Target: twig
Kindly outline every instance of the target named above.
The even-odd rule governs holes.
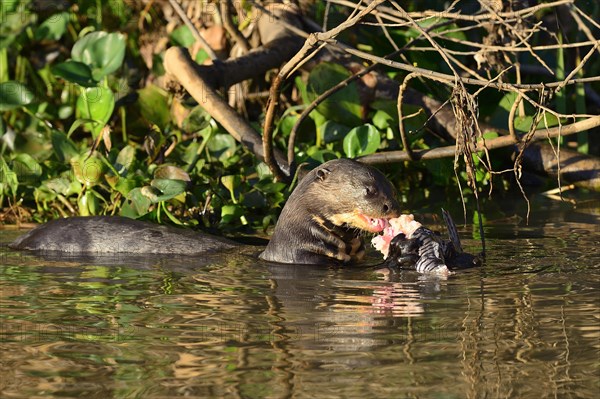
[[[410,80],[417,77],[421,76],[417,73],[409,73],[404,79],[402,84],[399,89],[397,101],[398,119],[398,123],[400,135],[402,143],[404,150],[407,154],[410,160],[414,160],[414,157],[408,139],[407,139],[403,121],[404,119],[402,111],[403,96],[406,89]]]
[[[566,84],[566,82],[570,81],[577,73],[579,71],[580,71],[590,58],[599,46],[597,42],[594,46],[585,56],[580,62],[569,74],[560,85],[556,88],[556,92],[560,91]]]
[[[346,87],[351,83],[374,70],[380,63],[375,62],[363,70],[352,75],[337,84],[324,92],[320,95],[308,105],[298,118],[290,132],[288,140],[288,162],[291,170],[294,170],[295,160],[295,155],[294,150],[297,133],[301,124],[316,107],[326,99],[338,91]],[[384,57],[385,59],[389,59],[400,54],[408,48],[416,39],[417,41],[421,36],[414,38],[402,47]],[[441,25],[445,25],[446,21],[442,23],[430,26],[425,30],[429,31],[437,28]]]
[[[531,141],[537,141],[549,138],[571,135],[600,126],[600,116],[595,116],[590,118],[557,128],[542,129],[536,130],[531,138]],[[386,151],[365,156],[358,159],[362,162],[370,164],[384,164],[411,160],[405,151]],[[416,160],[423,160],[445,158],[455,156],[455,145],[425,150],[412,150]],[[489,150],[511,146],[519,143],[519,140],[516,141],[508,135],[499,137],[489,140],[485,140],[485,145]],[[481,140],[473,150],[477,152],[484,150],[484,145]],[[493,129],[498,132],[501,129]]]
[[[409,72],[418,72],[429,78],[443,82],[452,82],[454,77],[448,74],[437,72],[390,60],[361,51],[342,44],[338,42],[332,43],[338,46],[348,53],[367,60],[380,63],[384,65]],[[474,85],[483,86],[488,85],[491,87],[502,90],[511,91],[515,89],[520,89],[528,91],[535,91],[546,88],[552,88],[557,87],[563,83],[563,81],[558,81],[540,84],[528,84],[492,83],[484,80],[469,78],[462,78],[463,83],[470,85]],[[595,82],[600,81],[600,76],[567,80],[568,85],[579,83]]]
[[[511,107],[508,118],[508,125],[510,137],[512,137],[516,142],[518,139],[515,132],[514,124],[514,120],[515,114],[517,109],[521,103],[522,97],[522,93],[519,92],[516,97],[515,101]]]
[[[169,0],[169,2],[175,11],[183,21],[190,30],[195,39],[200,42],[203,48],[211,59],[212,60],[216,60],[218,59],[217,55],[197,29],[187,16],[185,12],[177,1],[178,0]]]
[[[600,24],[596,21],[595,21],[591,18],[585,13],[578,8],[573,2],[570,6],[571,7],[581,16],[593,25],[595,28],[600,29]]]
[[[165,54],[164,66],[167,72],[177,79],[196,101],[239,142],[260,158],[264,158],[261,136],[218,94],[214,91],[211,87],[197,71],[195,62],[191,59],[189,54],[186,50],[179,47],[172,47],[167,50]],[[282,154],[278,150],[274,156],[282,170],[288,170],[287,164]]]
[[[248,41],[245,36],[241,33],[237,27],[233,22],[231,14],[231,0],[219,0],[220,10],[223,25],[235,42],[237,44],[240,46],[244,53],[248,53],[251,49],[251,47]]]
[[[460,13],[439,11],[428,10],[421,12],[410,12],[409,15],[413,18],[440,18],[456,20],[471,21],[478,21],[490,19],[491,15],[489,13],[485,13],[474,15],[465,15]],[[560,5],[574,3],[574,0],[561,0],[557,1],[545,3],[511,12],[501,12],[497,14],[504,19],[519,17],[525,18],[535,13],[540,10],[547,8],[553,8]],[[381,7],[381,11],[377,11],[383,16],[390,15],[400,15],[396,11],[387,7]],[[357,5],[347,0],[329,0],[329,2],[350,7],[354,7]]]
[[[299,65],[303,63],[305,58],[318,43],[322,43],[330,40],[345,30],[354,25],[376,7],[385,0],[375,0],[370,5],[355,16],[348,19],[336,27],[326,32],[320,33],[314,33],[309,35],[302,48],[294,57],[285,64],[273,81],[270,91],[270,96],[265,114],[265,120],[263,130],[263,145],[265,156],[265,161],[270,168],[274,176],[279,180],[286,180],[292,176],[295,170],[290,170],[291,174],[285,176],[282,171],[277,170],[277,164],[273,162],[272,155],[270,151],[271,147],[274,117],[276,107],[279,101],[280,87],[292,71]]]

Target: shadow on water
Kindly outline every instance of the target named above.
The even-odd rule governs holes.
[[[529,227],[515,218],[487,222],[488,256],[483,267],[462,272],[444,279],[419,275],[413,272],[391,273],[373,267],[334,268],[267,264],[256,259],[257,247],[246,247],[232,253],[194,258],[170,257],[60,257],[44,254],[17,253],[3,249],[0,270],[0,374],[0,393],[8,397],[169,397],[183,395],[202,397],[430,397],[436,395],[446,397],[594,397],[600,388],[600,225],[598,207],[575,211],[537,210]],[[461,231],[466,249],[477,253],[477,231],[470,226]],[[2,242],[8,242],[17,234],[0,230]]]

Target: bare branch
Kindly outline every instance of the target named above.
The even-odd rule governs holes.
[[[595,116],[582,121],[577,122],[561,127],[535,130],[530,141],[538,141],[544,139],[570,135],[585,131],[600,126],[600,116]],[[411,159],[405,151],[389,151],[368,155],[360,158],[360,161],[369,164],[382,164],[408,161]],[[445,158],[455,156],[455,145],[442,147],[427,150],[412,150],[416,160],[423,160]],[[494,139],[485,141],[485,147],[491,150],[515,145],[520,143],[519,139],[516,141],[510,136],[502,136]],[[474,151],[484,151],[484,142],[480,141]],[[497,131],[501,129],[490,128],[490,130]]]
[[[217,55],[197,29],[187,16],[185,12],[181,7],[177,0],[169,0],[169,2],[173,8],[186,25],[190,30],[197,41],[200,42],[203,48],[212,60],[218,59]]]

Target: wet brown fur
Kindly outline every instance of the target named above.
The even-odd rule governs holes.
[[[364,245],[360,234],[361,230],[370,230],[371,226],[360,215],[375,218],[386,218],[397,217],[400,211],[399,205],[395,199],[393,188],[387,179],[378,170],[347,158],[327,162],[307,174],[292,193],[281,214],[273,235],[267,247],[260,257],[268,261],[284,263],[311,264],[327,264],[333,261],[348,263],[360,260],[364,255]]]
[[[281,214],[272,239],[260,257],[265,260],[284,263],[315,264],[347,263],[361,259],[364,254],[364,245],[359,235],[361,230],[372,228],[360,214],[375,218],[388,218],[399,216],[399,206],[395,199],[392,186],[379,171],[352,160],[334,160],[326,163],[308,173],[291,195]],[[238,245],[234,242],[197,231],[181,229],[115,216],[97,216],[93,217],[77,217],[55,220],[30,231],[10,244],[10,248],[46,252],[65,252],[73,254],[111,254],[115,253],[197,255],[233,249]]]

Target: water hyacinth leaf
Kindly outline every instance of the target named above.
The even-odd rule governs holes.
[[[95,215],[99,208],[99,203],[98,199],[91,190],[88,190],[79,198],[78,203],[79,216],[88,216]]]
[[[0,171],[2,175],[2,179],[0,179],[0,196],[9,194],[16,197],[19,183],[17,174],[10,169],[4,158],[5,157],[0,157]]]
[[[206,128],[210,126],[211,117],[204,108],[199,105],[194,107],[188,116],[184,120],[182,124],[182,128],[186,131],[190,133],[197,132]]]
[[[118,173],[122,175],[130,169],[132,165],[135,158],[135,149],[132,145],[127,145],[118,153],[114,166]]]
[[[120,211],[120,215],[136,219],[148,213],[152,204],[152,200],[142,193],[142,188],[136,187],[129,192],[126,198],[127,198]]]
[[[74,83],[84,87],[92,87],[97,84],[92,75],[92,71],[88,65],[78,61],[68,60],[52,67],[51,71],[54,75],[62,78],[72,83]]]
[[[124,58],[126,45],[124,36],[119,33],[109,33],[101,31],[102,32],[93,32],[88,34],[77,41],[73,47],[71,52],[71,56],[73,60],[81,62],[87,65],[92,69],[92,73],[94,80],[99,81],[109,74],[114,72],[122,65]]]
[[[332,121],[328,121],[323,125],[321,126],[323,137],[325,143],[330,143],[342,140],[347,134],[351,130],[348,126]]]
[[[43,22],[36,28],[35,33],[35,38],[37,41],[44,40],[59,40],[64,34],[67,30],[67,25],[69,21],[70,14],[67,12],[61,12],[51,16]]]
[[[77,109],[81,118],[93,120],[99,122],[91,127],[93,137],[96,138],[104,126],[109,120],[112,115],[115,106],[114,95],[111,90],[103,87],[84,88],[77,100]]]
[[[323,150],[316,146],[312,146],[307,150],[307,154],[309,158],[304,161],[308,162],[314,166],[324,163],[330,160],[337,159],[339,158],[339,155],[335,152],[331,150]],[[316,161],[318,162],[311,162],[311,160]]]
[[[343,149],[347,157],[353,158],[370,154],[376,152],[380,144],[380,136],[379,132],[375,126],[368,124],[363,125],[353,129],[345,136],[343,143]]]
[[[154,171],[154,179],[164,179],[179,180],[187,182],[191,181],[190,175],[182,169],[178,167],[170,165],[161,165]]]
[[[185,192],[187,186],[187,182],[182,180],[164,179],[152,179],[151,186],[155,188],[162,193],[152,200],[156,202],[165,201],[171,199]]]
[[[64,196],[68,196],[72,194],[72,189],[71,182],[67,178],[59,177],[61,178],[56,178],[48,180],[44,184],[49,190],[53,192]]]
[[[331,120],[351,126],[361,124],[361,109],[359,93],[356,84],[352,83],[330,96],[317,107],[318,111],[325,116],[327,120]],[[311,72],[308,79],[307,90],[308,100],[313,101],[318,96],[348,77],[352,74],[342,66],[334,63],[319,63]]]
[[[134,178],[124,178],[122,177],[117,180],[115,186],[114,184],[114,189],[125,196],[126,196],[134,189],[139,186],[139,181]]]
[[[265,179],[258,182],[254,184],[254,188],[255,188],[261,192],[268,194],[278,193],[283,191],[287,185],[281,182],[274,182],[269,179]]]
[[[38,183],[40,177],[42,173],[42,169],[40,164],[30,155],[26,153],[22,153],[15,156],[13,160],[12,171],[17,174],[18,180],[22,183],[27,183],[31,184]]]
[[[163,132],[171,121],[171,116],[169,107],[167,94],[162,90],[156,86],[150,85],[138,91],[139,97],[139,104],[141,113],[144,118],[151,123],[156,125]]]
[[[69,162],[80,154],[76,147],[73,141],[70,140],[65,133],[57,130],[53,130],[51,134],[51,139],[54,151],[54,153],[60,162]]]
[[[231,135],[227,134],[216,134],[207,142],[207,147],[211,154],[217,157],[222,162],[227,159],[231,158],[234,154],[236,150],[236,141]]]
[[[68,132],[67,133],[67,137],[70,137],[75,130],[79,127],[85,124],[90,124],[90,126],[97,125],[101,124],[98,121],[90,119],[85,119],[81,118],[83,119],[76,119],[71,126]]]
[[[221,177],[221,181],[222,183],[230,193],[231,197],[233,201],[236,201],[235,193],[235,189],[241,184],[241,179],[239,175],[227,175]]]
[[[228,205],[224,205],[221,209],[221,222],[225,224],[230,222],[235,221],[244,216],[244,209],[240,205],[234,204],[230,204]]]
[[[7,82],[0,83],[0,111],[7,111],[30,104],[35,98],[34,94],[24,85],[15,81],[9,81]]]
[[[170,34],[170,38],[173,43],[178,46],[185,47],[189,47],[193,45],[196,41],[190,29],[186,25],[182,25],[176,29]]]
[[[95,156],[88,156],[86,153],[76,158],[71,160],[71,164],[76,180],[88,187],[95,186],[101,182],[105,172],[105,166],[101,159]]]
[[[201,49],[196,53],[195,60],[197,64],[201,65],[207,60],[210,58],[208,54],[205,49]]]

